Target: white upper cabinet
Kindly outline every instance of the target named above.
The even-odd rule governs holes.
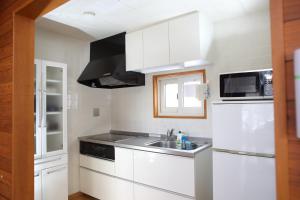
[[[144,29],[143,33],[144,55],[144,68],[168,65],[169,63],[169,35],[168,22],[158,24],[145,29]]]
[[[201,54],[200,50],[199,31],[199,18],[198,13],[196,13],[180,17],[174,19],[169,22],[169,28],[170,50],[170,63],[180,63],[191,60],[195,60],[199,59]]]
[[[138,31],[134,32],[126,34],[126,63],[127,69],[125,70],[130,71],[138,70],[142,68],[143,68],[143,32],[141,31]]]
[[[203,15],[198,12],[193,12],[166,21],[134,32],[128,33],[126,37],[126,49],[127,71],[138,71],[146,73],[176,69],[187,67],[205,65],[209,63],[207,60],[207,55],[210,49],[213,37],[213,27],[209,20]]]

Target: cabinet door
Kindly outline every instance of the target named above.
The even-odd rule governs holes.
[[[214,200],[276,200],[275,159],[273,158],[267,158],[251,156],[231,154],[229,153],[213,152],[213,196]]]
[[[41,171],[37,172],[36,172],[34,176],[34,200],[42,200],[42,195],[41,197],[42,193],[41,194],[42,186],[42,176]]]
[[[149,187],[136,184],[134,184],[134,199],[137,200],[189,200],[193,198],[189,198],[177,195],[173,193],[169,193],[161,190],[154,189]]]
[[[42,188],[43,200],[67,200],[68,198],[68,174],[67,165],[61,165],[63,166],[59,166],[43,170],[42,174]]]
[[[134,151],[134,181],[148,185],[179,193],[184,194],[190,196],[195,196],[194,165],[194,159],[190,158],[175,156],[167,155],[156,153],[140,151]]]
[[[127,33],[126,36],[126,70],[129,71],[138,71],[142,69],[143,69],[143,35],[142,31],[135,31],[137,32]]]
[[[65,64],[47,61],[42,61],[43,70],[42,74],[43,96],[43,132],[42,136],[44,145],[43,146],[43,153],[47,156],[59,154],[66,152],[66,147],[67,119],[67,82],[66,66]]]
[[[169,22],[169,27],[170,49],[170,61],[172,64],[177,63],[181,63],[187,61],[191,61],[200,59],[200,41],[199,36],[200,38],[199,29],[199,15],[200,14],[196,13],[191,14],[174,19]]]
[[[170,64],[169,55],[169,33],[168,22],[158,24],[145,29],[144,29],[143,33],[144,55],[144,67],[146,68],[158,66],[163,66],[168,65]]]
[[[42,112],[41,114],[42,106],[42,93],[41,76],[42,70],[41,61],[36,59],[34,65],[35,72],[34,89],[34,151],[35,151],[34,155],[34,159],[41,158],[42,152],[42,141],[41,137],[42,133]]]
[[[122,148],[115,148],[115,173],[117,177],[119,177],[130,180],[133,180],[133,150]]]

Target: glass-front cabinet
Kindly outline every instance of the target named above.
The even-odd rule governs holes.
[[[35,131],[34,135],[35,143],[35,159],[66,153],[67,119],[67,73],[66,75],[67,68],[66,64],[42,60],[35,60],[35,91],[34,95],[35,109],[34,113],[35,119]]]

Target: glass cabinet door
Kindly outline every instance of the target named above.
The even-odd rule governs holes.
[[[41,61],[39,60],[35,60],[34,69],[35,73],[34,80],[34,153],[35,151],[34,156],[36,158],[40,158],[41,156],[42,149],[41,144],[42,144],[41,133],[41,123],[42,119],[41,110],[41,97],[42,99],[41,90]]]
[[[65,126],[66,122],[65,117],[65,111],[66,109],[64,105],[65,101],[65,97],[66,85],[64,84],[65,76],[64,66],[60,63],[48,62],[43,62],[43,71],[44,69],[43,78],[43,111],[44,115],[43,126],[43,133],[46,144],[45,145],[44,150],[47,155],[55,154],[59,151],[65,151],[65,132],[66,128]]]

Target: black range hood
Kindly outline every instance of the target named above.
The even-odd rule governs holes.
[[[129,71],[126,71],[125,44],[125,33],[121,33],[116,35],[100,40],[90,43],[90,61],[80,76],[77,81],[81,84],[91,87],[96,88],[105,88],[109,89],[130,87],[139,86],[145,86],[145,75],[141,73]]]

